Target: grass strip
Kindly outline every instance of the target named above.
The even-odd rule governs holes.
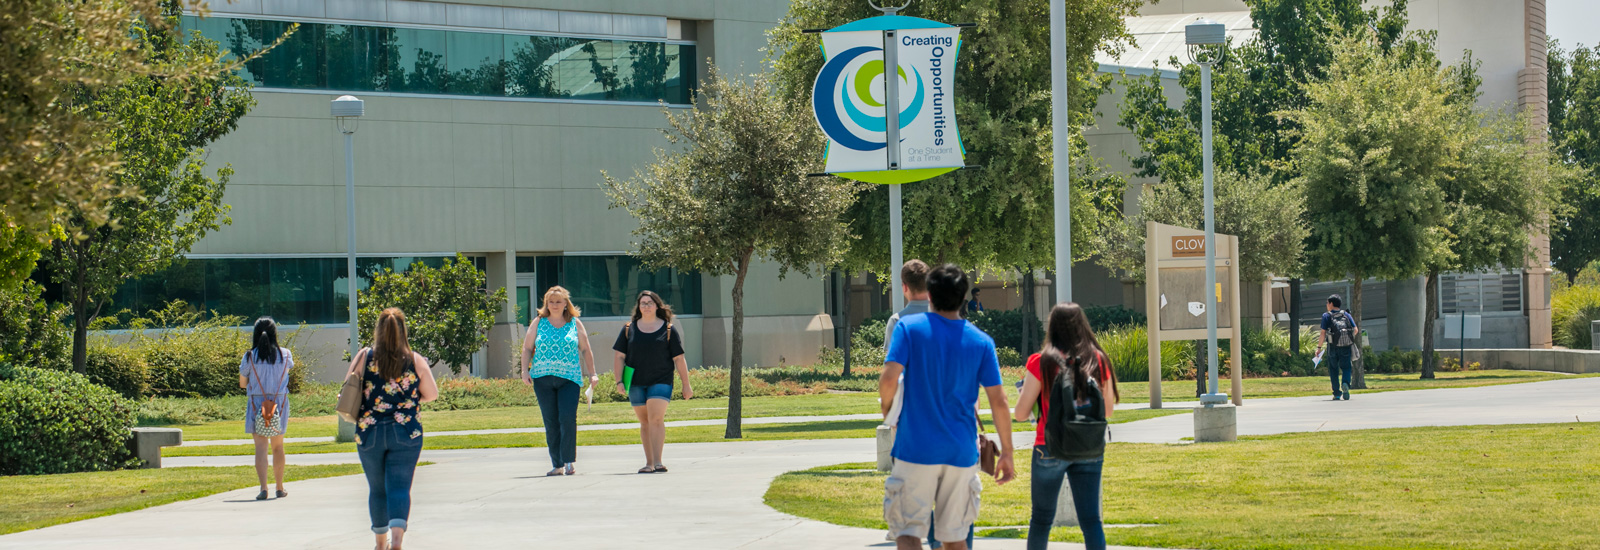
[[[0,535],[125,512],[196,498],[256,485],[256,475],[253,466],[234,467],[198,467],[128,470],[50,475],[0,477],[0,493],[6,496],[0,500]],[[306,466],[288,465],[285,481],[292,481],[357,474],[362,472],[360,464]]]
[[[1593,451],[1600,438],[1600,423],[1536,425],[1440,427],[1291,434],[1243,439],[1237,443],[1188,445],[1112,444],[1106,457],[1103,509],[1107,524],[1155,524],[1151,527],[1114,528],[1107,532],[1111,545],[1230,549],[1600,549],[1600,455]],[[882,529],[883,474],[868,471],[870,464],[849,464],[785,474],[774,481],[764,500],[778,511],[842,525]],[[1026,526],[1030,514],[1029,455],[1018,453],[1019,481],[998,488],[986,478],[979,527]],[[1082,541],[1076,529],[1061,528],[1052,532],[1052,540]],[[998,536],[1026,536],[1023,529],[985,529]]]

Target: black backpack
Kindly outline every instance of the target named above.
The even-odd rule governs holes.
[[[1332,341],[1332,345],[1339,347],[1348,347],[1354,344],[1353,335],[1353,330],[1354,326],[1348,313],[1342,310],[1330,314],[1330,319],[1332,326],[1329,339]]]
[[[1058,375],[1047,383],[1047,396],[1050,405],[1045,426],[1045,437],[1049,454],[1056,459],[1075,461],[1103,458],[1107,440],[1108,424],[1105,417],[1104,397],[1098,381],[1092,378],[1088,382],[1089,391],[1087,397],[1091,411],[1089,415],[1078,415],[1075,404],[1076,400],[1074,381],[1079,370],[1069,362],[1057,369]],[[1105,358],[1097,351],[1097,359],[1103,362]]]

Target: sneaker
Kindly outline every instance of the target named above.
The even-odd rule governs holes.
[[[1347,401],[1350,399],[1350,390],[1348,384],[1341,384],[1343,393],[1343,399]]]

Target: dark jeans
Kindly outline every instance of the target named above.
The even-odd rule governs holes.
[[[369,510],[373,532],[379,534],[387,533],[390,528],[406,528],[411,504],[410,494],[416,465],[423,445],[423,436],[412,438],[409,433],[403,433],[401,425],[391,422],[380,422],[366,430],[362,441],[357,450],[369,487]]]
[[[1344,393],[1342,388],[1350,384],[1353,369],[1352,362],[1352,346],[1341,347],[1337,346],[1331,346],[1329,351],[1330,357],[1327,361],[1328,370],[1332,388],[1333,397],[1340,397]],[[1341,370],[1343,386],[1341,386]]]
[[[576,438],[577,427],[576,420],[579,398],[579,385],[569,380],[555,376],[543,376],[534,380],[534,390],[542,414],[548,451],[554,467],[559,468],[566,464],[575,462]]]
[[[931,549],[938,550],[942,548],[942,543],[935,538],[934,533],[935,525],[932,518],[930,518],[930,528],[928,536],[928,544]],[[975,536],[975,525],[968,528],[970,529],[966,539],[967,548],[972,549]]]
[[[1087,550],[1104,550],[1107,545],[1101,517],[1101,483],[1103,460],[1069,462],[1050,457],[1043,447],[1036,447],[1032,454],[1031,492],[1032,510],[1027,539],[1027,550],[1046,550],[1057,511],[1058,497],[1064,481],[1069,483],[1074,506]]]

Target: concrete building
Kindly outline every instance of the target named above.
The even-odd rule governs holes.
[[[660,101],[681,110],[709,60],[740,72],[760,69],[767,32],[786,14],[786,0],[515,0],[467,0],[451,3],[404,0],[240,0],[213,4],[211,18],[186,17],[183,23],[237,52],[253,51],[299,22],[299,30],[277,49],[244,65],[259,105],[207,153],[212,167],[231,164],[237,172],[226,190],[233,223],[203,239],[180,266],[125,285],[111,309],[145,310],[177,297],[220,313],[253,317],[264,314],[306,329],[302,352],[324,380],[334,377],[346,343],[345,206],[343,139],[329,114],[329,100],[350,93],[367,101],[355,138],[357,243],[362,274],[463,254],[487,273],[490,289],[507,288],[509,297],[486,348],[470,369],[476,376],[509,376],[515,338],[549,285],[566,285],[582,308],[601,367],[639,289],[656,290],[678,310],[691,365],[724,365],[728,360],[732,278],[643,269],[627,254],[636,222],[609,205],[599,186],[602,171],[628,177],[664,144]],[[1412,0],[1409,12],[1414,29],[1438,31],[1439,52],[1452,64],[1468,49],[1482,65],[1484,107],[1544,105],[1543,0]],[[775,265],[758,265],[747,283],[746,364],[806,363],[837,340],[843,291],[852,292],[852,321],[889,306],[882,284],[860,278],[779,276]],[[1547,256],[1533,266],[1495,274],[1445,277],[1444,312],[1482,309],[1493,341],[1473,342],[1476,347],[1544,347],[1550,344]],[[1182,50],[1182,25],[1202,15],[1226,23],[1235,39],[1255,34],[1243,0],[1163,0],[1127,22],[1139,42],[1119,59],[1101,59],[1103,72],[1142,72]],[[1369,283],[1367,318],[1376,344],[1417,347],[1422,318],[1386,312],[1421,311],[1421,282]],[[1100,124],[1086,130],[1094,155],[1127,174],[1138,142],[1116,122],[1122,91],[1120,85],[1100,101]],[[1079,264],[1073,293],[1085,303],[1142,308],[1143,292],[1093,264]],[[1289,309],[1282,289],[1263,288],[1247,296],[1244,314],[1263,322]],[[1014,276],[988,277],[984,299],[990,309],[1021,305]],[[1344,283],[1309,286],[1306,304],[1320,312],[1323,293]],[[1051,282],[1040,276],[1035,297],[1043,313]],[[1133,207],[1141,187],[1156,182],[1134,178],[1125,197]],[[1167,66],[1169,101],[1183,99]]]

